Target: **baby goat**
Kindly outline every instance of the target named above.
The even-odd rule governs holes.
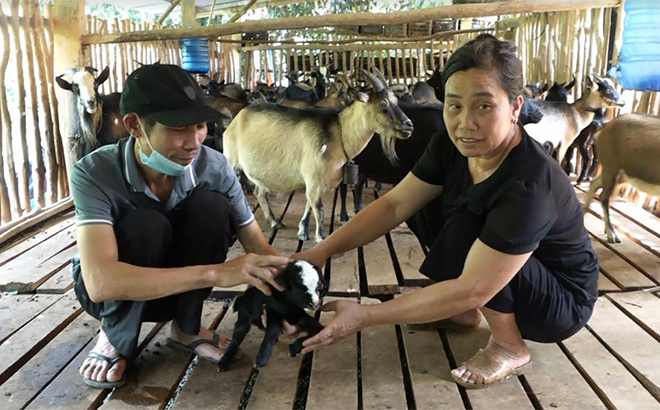
[[[363,69],[366,77],[373,87],[367,95],[349,89],[354,101],[342,109],[297,109],[268,104],[250,105],[240,112],[224,133],[224,153],[234,168],[241,170],[256,187],[256,195],[268,221],[274,228],[282,226],[276,219],[268,203],[267,196],[269,192],[284,193],[305,187],[307,202],[304,214],[299,224],[298,237],[302,240],[308,240],[310,211],[313,211],[316,224],[315,241],[320,242],[325,236],[323,229],[324,212],[321,197],[326,191],[335,187],[341,182],[343,166],[362,151],[376,131],[380,134],[384,149],[391,157],[395,157],[393,140],[410,138],[414,125],[398,106],[394,94],[375,76]]]
[[[587,87],[580,99],[571,104],[563,102],[534,101],[544,115],[541,121],[535,124],[527,124],[524,128],[531,137],[543,145],[547,143],[557,150],[557,161],[561,164],[566,152],[579,133],[593,121],[596,110],[613,106],[623,106],[624,102],[618,92],[614,87],[611,80],[594,75],[596,82],[592,82],[591,78],[587,76],[586,83]]]
[[[616,243],[620,242],[610,221],[609,206],[609,200],[616,186],[622,181],[628,182],[651,195],[660,195],[660,166],[658,162],[660,155],[660,118],[650,116],[634,114],[626,114],[618,117],[606,124],[595,136],[595,148],[599,155],[601,167],[601,172],[591,183],[584,209],[588,208],[595,192],[599,188],[604,188],[599,196],[605,218],[605,232],[610,243]]]
[[[312,316],[306,313],[306,309],[316,311],[320,306],[327,287],[322,277],[320,268],[302,260],[297,260],[288,263],[284,269],[275,277],[277,281],[285,290],[281,292],[269,285],[272,293],[269,297],[263,293],[257,288],[251,287],[242,295],[236,298],[233,308],[238,315],[230,344],[217,365],[219,371],[224,371],[228,369],[242,342],[253,324],[266,332],[254,362],[255,368],[260,368],[266,365],[281,331],[282,320],[286,320],[289,324],[299,326],[308,335],[298,339],[289,345],[290,356],[295,357],[302,349],[302,343],[305,339],[314,335],[321,331],[324,327]],[[261,318],[266,313],[266,322],[265,326]]]

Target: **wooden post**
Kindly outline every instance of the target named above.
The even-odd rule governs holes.
[[[181,0],[181,23],[183,27],[196,27],[197,25],[195,18],[196,11],[195,10],[195,0]]]
[[[61,199],[69,196],[69,189],[66,162],[66,155],[60,127],[59,112],[59,106],[56,96],[54,76],[54,27],[52,15],[52,4],[46,4],[44,7],[45,15],[48,20],[48,25],[45,30],[46,34],[45,38],[47,50],[47,67],[48,93],[53,120],[56,155],[58,166],[58,198]],[[41,19],[39,23],[44,23]]]
[[[431,70],[435,71],[436,66],[435,63],[435,57],[434,59],[435,53],[435,43],[432,39],[430,42],[430,66]],[[440,59],[442,56],[443,55],[440,55]]]
[[[84,20],[85,0],[53,0],[53,29],[54,51],[53,71],[57,76],[72,67],[79,67],[82,61],[81,50],[81,35],[84,30]],[[58,110],[61,135],[64,137],[65,157],[67,171],[73,164],[75,156],[70,149],[68,138],[72,132],[75,119],[73,119],[75,99],[72,93],[56,87],[56,97],[58,102],[68,109]]]
[[[410,81],[408,84],[410,85],[414,84],[415,80],[415,74],[413,58],[413,49],[408,49],[409,59],[409,63],[410,73],[409,77]]]
[[[293,50],[293,57],[294,61],[293,62],[294,71],[297,75],[299,71],[299,57],[300,53],[299,50]]]
[[[35,202],[41,207],[45,207],[45,176],[46,172],[42,150],[41,135],[37,95],[37,77],[34,67],[34,57],[32,44],[34,31],[28,23],[21,27],[23,43],[25,44],[25,50],[27,65],[27,87],[29,91],[32,125],[33,156],[34,162],[32,170]],[[24,17],[29,22],[32,18],[33,10],[32,3],[26,0],[22,0],[21,5]],[[69,97],[68,95],[64,94],[64,98]],[[71,95],[73,94],[67,91],[65,92]]]
[[[19,15],[19,0],[12,0],[11,7],[12,21],[12,34],[14,53],[14,60],[16,67],[18,100],[19,120],[19,134],[21,141],[22,160],[20,174],[20,190],[22,203],[27,213],[31,210],[29,191],[29,154],[27,141],[26,106],[25,101],[26,95],[24,79],[23,60],[21,41]],[[29,25],[27,19],[23,19],[25,25]]]
[[[15,216],[20,216],[21,212],[18,191],[18,182],[16,176],[13,156],[13,152],[11,128],[11,119],[9,115],[8,105],[5,86],[0,89],[0,107],[1,125],[0,136],[1,140],[0,149],[0,175],[0,196],[1,216],[3,222],[9,222]],[[9,60],[10,54],[9,31],[7,18],[0,6],[0,31],[3,42],[3,52],[0,58],[0,83],[5,84],[5,76]],[[5,177],[9,180],[9,191],[8,191]],[[7,172],[5,175],[5,160],[7,163]]]
[[[382,50],[378,50],[377,52],[378,54],[379,68],[382,73],[385,74],[386,70],[384,65],[383,52]],[[387,78],[391,79],[391,75],[389,71],[386,72],[388,73]]]
[[[401,84],[400,65],[399,52],[403,50],[397,49],[394,50],[395,68],[396,76],[397,80],[397,84]]]
[[[41,107],[44,114],[45,136],[46,144],[45,144],[48,163],[47,173],[50,192],[49,200],[50,204],[57,202],[58,198],[58,187],[59,165],[57,161],[57,155],[52,115],[48,97],[47,49],[45,37],[43,21],[39,7],[35,7],[34,12],[36,27],[35,36],[33,36],[35,56],[37,63]]]

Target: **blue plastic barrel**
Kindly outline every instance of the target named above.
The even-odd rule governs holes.
[[[660,91],[660,30],[658,26],[660,19],[660,0],[626,0],[624,7],[626,13],[623,30],[623,41],[620,52],[618,65],[609,72],[616,78],[623,88],[645,91]]]
[[[209,55],[208,38],[183,38],[180,40],[181,60],[181,65],[183,69],[191,73],[200,74],[208,73],[209,69]]]

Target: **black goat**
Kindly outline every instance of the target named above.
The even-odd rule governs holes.
[[[443,72],[441,71],[439,67],[436,67],[431,76],[426,82],[426,83],[430,85],[434,88],[436,97],[439,101],[444,102],[444,96],[445,92]]]
[[[321,304],[327,288],[319,268],[303,260],[297,260],[288,263],[284,269],[275,277],[277,281],[285,290],[281,292],[268,284],[272,294],[268,297],[257,288],[251,287],[242,295],[236,298],[233,308],[238,315],[230,344],[218,363],[217,367],[219,371],[227,371],[241,344],[253,324],[266,331],[254,363],[255,368],[260,368],[266,365],[281,331],[282,320],[286,320],[289,324],[298,326],[308,334],[299,338],[289,345],[289,353],[293,358],[301,351],[303,341],[321,331],[323,327],[315,318],[307,313],[305,309],[317,310]],[[265,327],[262,319],[264,311],[266,315],[266,322]]]
[[[98,92],[98,87],[109,77],[109,67],[107,67],[94,79],[96,69],[91,67],[69,72],[72,77],[72,82],[63,79],[64,74],[57,76],[56,81],[61,88],[72,92],[76,97],[77,102],[75,106],[77,112],[73,132],[69,137],[70,148],[76,153],[76,160],[102,146],[115,143],[122,138],[126,137],[130,134],[125,128],[119,107],[121,93],[117,92],[105,95]]]
[[[545,101],[566,102],[568,101],[568,91],[575,86],[575,78],[569,83],[560,83],[554,82],[552,87],[548,90],[545,97]]]

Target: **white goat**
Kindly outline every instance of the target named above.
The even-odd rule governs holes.
[[[620,242],[610,221],[609,206],[610,197],[618,183],[625,181],[652,195],[660,195],[660,164],[658,160],[660,156],[660,118],[656,117],[636,114],[627,114],[618,117],[606,124],[595,136],[595,147],[600,159],[601,172],[591,183],[584,209],[587,210],[596,190],[602,188],[600,200],[605,218],[605,232],[610,243],[616,243]]]
[[[313,211],[316,224],[315,240],[319,243],[325,236],[323,229],[324,212],[321,197],[326,191],[337,186],[342,181],[342,167],[361,152],[376,132],[380,134],[384,149],[393,155],[394,138],[407,139],[412,134],[413,124],[397,105],[396,97],[376,76],[362,70],[372,87],[368,95],[349,90],[354,101],[342,109],[299,109],[283,107],[272,104],[255,104],[247,107],[239,113],[224,133],[224,153],[234,168],[239,169],[255,184],[257,197],[268,221],[274,229],[284,226],[276,220],[268,203],[267,192],[284,193],[305,187],[307,202],[304,214],[299,224],[298,237],[302,240],[308,240],[310,210]]]

